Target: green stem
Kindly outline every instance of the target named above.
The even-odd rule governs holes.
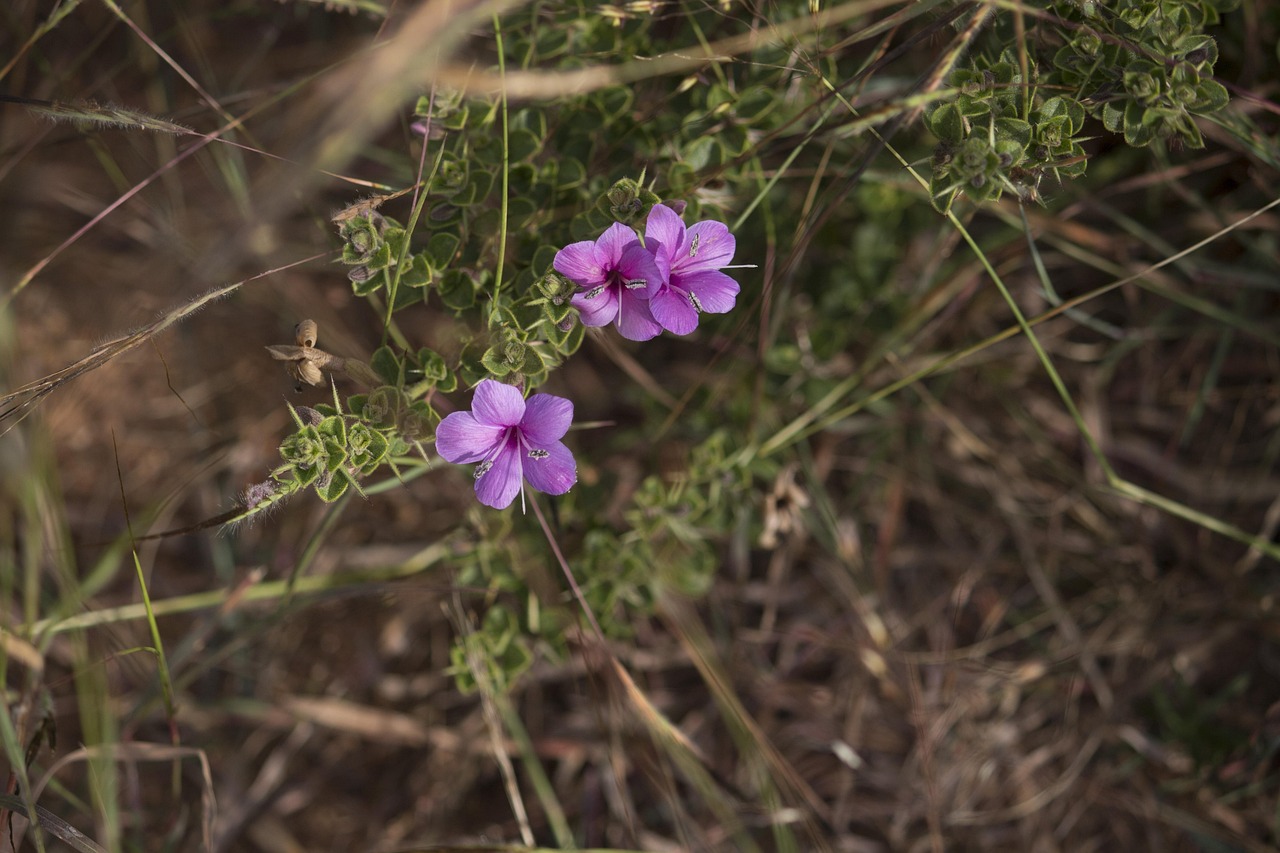
[[[302,576],[291,582],[286,579],[257,583],[241,588],[220,589],[159,600],[151,603],[151,616],[156,617],[221,607],[225,605],[278,600],[288,595],[317,594],[391,582],[417,575],[441,561],[453,551],[450,543],[436,542],[399,565],[382,569],[317,576]],[[91,611],[60,619],[54,618],[39,621],[32,626],[31,636],[40,638],[88,628],[134,621],[148,618],[147,608],[142,604],[131,604]],[[8,717],[0,714],[0,728]]]
[[[509,119],[506,89],[504,84],[500,93],[501,104],[503,161],[498,254],[495,276],[493,303],[491,307],[491,322],[497,311],[504,270],[508,225],[509,163]],[[493,17],[500,78],[505,81],[505,62],[503,41],[499,18],[495,13]]]

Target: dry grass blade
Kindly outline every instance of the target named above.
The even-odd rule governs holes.
[[[189,127],[136,110],[112,104],[100,104],[90,101],[73,103],[52,101],[40,103],[25,102],[26,108],[31,112],[54,121],[64,121],[83,126],[98,126],[123,129],[149,131],[179,135],[189,135],[195,132]]]
[[[41,806],[36,806],[35,810],[41,829],[50,833],[67,844],[79,853],[107,853],[106,849],[102,847],[61,818]],[[0,806],[24,817],[29,817],[26,807],[21,798],[6,794],[0,794]]]
[[[353,15],[364,14],[384,18],[389,14],[386,6],[373,0],[296,0],[294,1],[313,5],[322,6],[327,10],[349,13]]]
[[[132,743],[79,748],[63,756],[51,765],[35,787],[37,797],[61,770],[71,764],[102,758],[124,763],[145,762],[167,762],[190,758],[197,758],[201,773],[201,795],[202,813],[201,828],[204,851],[212,851],[213,828],[217,811],[212,774],[207,753],[202,749],[159,744],[136,742]]]
[[[669,596],[662,601],[662,614],[674,635],[678,637],[703,679],[732,732],[744,750],[756,752],[769,772],[762,782],[767,788],[775,785],[790,798],[805,804],[802,820],[813,850],[830,850],[826,832],[817,825],[829,818],[829,807],[778,750],[748,712],[716,657],[713,644],[696,612],[684,601]]]
[[[825,29],[897,5],[897,0],[866,0],[845,3],[809,16],[799,16],[788,21],[761,26],[746,34],[703,45],[692,45],[684,50],[668,52],[659,56],[640,58],[618,65],[597,65],[569,72],[510,71],[504,75],[480,71],[471,66],[447,65],[441,68],[436,78],[441,84],[460,91],[485,95],[506,91],[507,97],[523,99],[546,99],[586,93],[669,75],[690,73],[712,62],[726,61],[761,48],[787,44],[794,40],[820,33]],[[918,3],[920,13],[939,3]],[[869,27],[863,37],[874,35],[879,29]]]
[[[24,666],[37,676],[44,671],[44,657],[38,649],[23,639],[14,635],[5,629],[0,628],[0,650],[5,658],[12,660]]]
[[[421,723],[407,716],[331,697],[316,697],[295,696],[282,699],[281,706],[300,720],[367,739],[410,747],[421,746],[429,742],[429,731]]]

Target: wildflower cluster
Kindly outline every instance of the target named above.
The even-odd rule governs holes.
[[[721,270],[733,259],[735,240],[724,224],[714,220],[700,221],[687,229],[673,207],[656,203],[649,212],[643,241],[631,228],[616,221],[596,240],[576,242],[556,252],[553,267],[579,289],[569,298],[585,325],[601,327],[613,322],[622,336],[635,341],[651,340],[665,329],[683,336],[697,328],[700,313],[725,313],[733,308],[740,286]],[[472,411],[452,413],[439,424],[435,441],[440,455],[451,463],[475,463],[475,490],[480,502],[495,509],[510,506],[525,481],[536,490],[555,495],[566,493],[577,480],[574,457],[561,441],[572,421],[573,404],[564,398],[538,393],[525,402],[517,389],[486,378],[476,386]]]
[[[554,268],[580,288],[571,300],[587,326],[601,326],[614,322],[622,336],[639,342],[653,338],[664,329],[678,335],[687,335],[697,327],[700,313],[725,313],[733,308],[740,286],[720,270],[732,260],[736,242],[724,224],[710,219],[687,228],[672,207],[656,203],[649,212],[643,243],[630,228],[615,222],[597,240],[574,243],[555,254]]]
[[[562,441],[572,421],[573,406],[569,399],[538,393],[526,400],[522,392],[544,381],[552,366],[573,353],[581,339],[582,326],[616,325],[623,337],[639,341],[653,339],[665,329],[682,336],[695,330],[701,313],[725,313],[734,307],[740,286],[721,270],[734,258],[735,240],[723,223],[708,219],[686,227],[674,203],[664,204],[633,179],[617,182],[600,202],[613,215],[635,220],[649,202],[643,239],[629,226],[614,220],[597,239],[574,242],[554,252],[549,270],[518,298],[495,305],[489,313],[488,345],[478,357],[463,355],[452,368],[440,354],[428,349],[397,353],[384,345],[367,363],[336,357],[315,347],[317,332],[310,320],[300,325],[295,346],[268,347],[300,383],[320,384],[322,371],[341,372],[372,390],[349,398],[345,413],[335,393],[334,405],[319,407],[313,422],[294,416],[299,429],[280,446],[285,464],[273,474],[277,493],[313,486],[322,500],[335,500],[386,460],[404,454],[434,430],[439,456],[454,464],[474,464],[475,493],[482,504],[498,509],[509,507],[526,483],[537,491],[559,496],[577,483],[575,458]],[[398,306],[402,297],[435,285],[447,307],[458,294],[448,283],[464,277],[473,303],[482,276],[448,268],[459,242],[449,234],[436,234],[420,252],[410,252],[407,229],[364,204],[337,218],[353,290],[362,297],[386,290]],[[424,395],[456,390],[461,380],[475,388],[472,409],[440,419]]]

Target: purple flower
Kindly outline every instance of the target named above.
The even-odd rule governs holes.
[[[537,393],[525,401],[518,389],[487,378],[475,387],[472,412],[453,412],[441,422],[436,431],[436,447],[442,457],[452,463],[478,463],[475,472],[475,491],[480,502],[491,507],[501,509],[510,505],[526,480],[534,489],[556,495],[566,493],[578,479],[573,455],[560,439],[566,434],[573,417],[573,403],[565,398]]]
[[[726,313],[734,307],[740,288],[734,280],[720,270],[732,260],[737,242],[724,223],[713,220],[701,221],[687,228],[675,212],[664,204],[654,204],[646,223],[645,244],[654,255],[662,277],[662,284],[649,291],[649,306],[653,316],[662,327],[678,335],[688,334],[698,326],[698,313]]]
[[[652,255],[640,242],[633,230],[619,223],[613,223],[597,240],[573,243],[557,252],[552,267],[582,288],[571,299],[572,305],[578,309],[585,326],[602,326],[614,321],[622,337],[637,341],[649,340],[659,334],[663,328],[655,320],[648,303],[649,295],[660,283],[661,274]]]

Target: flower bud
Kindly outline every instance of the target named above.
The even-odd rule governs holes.
[[[298,346],[303,347],[310,348],[315,346],[318,340],[318,327],[315,321],[307,319],[302,321],[295,326],[295,342]]]

